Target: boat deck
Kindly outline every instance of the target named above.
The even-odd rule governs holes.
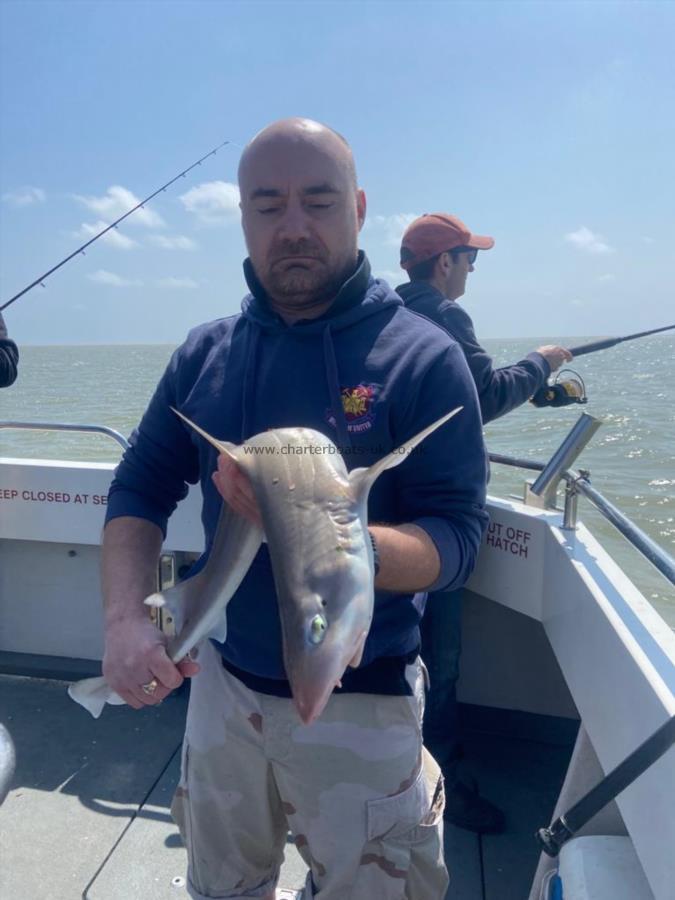
[[[12,900],[135,900],[178,900],[187,896],[184,885],[186,856],[168,808],[178,776],[186,693],[178,692],[158,708],[136,713],[125,707],[108,707],[97,722],[67,698],[64,682],[0,675],[0,718],[9,729],[16,745],[17,768],[10,793],[0,810],[0,894]],[[452,879],[446,900],[526,900],[539,853],[533,837],[536,828],[549,823],[571,751],[574,729],[553,727],[543,740],[528,739],[487,730],[482,714],[479,731],[474,721],[465,731],[466,765],[483,794],[505,809],[508,829],[503,835],[481,837],[449,826],[446,830],[446,857]],[[281,882],[287,888],[303,884],[305,867],[290,840]],[[496,715],[496,721],[503,727],[504,715]]]

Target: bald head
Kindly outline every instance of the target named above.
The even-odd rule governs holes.
[[[344,171],[355,190],[357,186],[356,168],[351,148],[344,137],[329,127],[313,120],[298,117],[279,120],[267,126],[255,135],[245,148],[241,157],[238,170],[238,178],[240,189],[247,175],[247,169],[258,152],[268,151],[277,152],[285,145],[291,148],[312,148],[315,152],[325,154],[334,160]]]
[[[239,167],[239,181],[243,227],[251,263],[273,306],[287,319],[320,315],[330,304],[344,281],[354,272],[357,260],[357,238],[365,217],[365,195],[357,187],[354,160],[350,147],[342,136],[326,126],[308,119],[292,118],[273,123],[257,134],[243,151]]]

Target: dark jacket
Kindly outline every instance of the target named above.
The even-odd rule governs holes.
[[[6,327],[1,312],[0,315],[0,387],[6,387],[12,384],[16,380],[19,357],[19,352],[16,344],[8,338]]]
[[[206,549],[201,566],[212,543],[221,500],[210,478],[217,465],[216,451],[171,413],[172,405],[217,438],[237,444],[269,428],[306,426],[329,436],[342,451],[347,468],[370,465],[458,404],[465,409],[426,440],[409,460],[379,476],[369,496],[370,521],[393,523],[414,522],[428,532],[438,549],[443,567],[436,588],[461,586],[472,571],[487,518],[484,508],[487,466],[475,387],[460,348],[440,329],[405,309],[399,297],[384,283],[372,278],[364,255],[325,315],[287,325],[270,307],[249,263],[244,267],[251,292],[243,301],[241,314],[196,327],[174,355],[116,473],[108,499],[107,519],[129,515],[149,519],[165,530],[168,517],[187,490],[186,482],[201,482]],[[280,622],[267,544],[263,545],[228,607],[228,637],[220,649],[227,665],[263,679],[284,679]],[[363,666],[381,657],[400,657],[415,650],[419,642],[418,624],[426,596],[377,592],[373,622],[364,653]]]
[[[495,369],[491,358],[479,344],[475,335],[472,320],[465,310],[455,302],[448,299],[429,282],[419,281],[403,284],[395,289],[403,299],[406,307],[438,324],[460,344],[466,358],[478,392],[483,422],[487,423],[507,413],[526,402],[546,381],[550,373],[550,366],[543,356],[535,351],[528,354],[526,358],[511,366]]]

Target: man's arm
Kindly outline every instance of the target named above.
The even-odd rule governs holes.
[[[381,487],[397,499],[397,521],[422,529],[436,550],[441,565],[434,580],[425,580],[423,588],[434,591],[458,589],[465,583],[474,568],[482,536],[488,521],[485,505],[488,467],[476,387],[459,344],[451,341],[444,347],[429,343],[424,374],[417,372],[409,402],[396,407],[396,415],[391,418],[394,444],[400,445],[426,425],[458,406],[462,408],[459,413],[427,437],[402,464],[384,473],[380,478],[391,481]],[[432,568],[426,568],[424,574],[434,575]]]
[[[484,424],[502,416],[526,402],[545,382],[549,375],[563,363],[572,359],[572,355],[564,348],[554,345],[545,345],[530,353],[523,359],[512,365],[495,369],[492,359],[477,341],[470,316],[456,302],[443,305],[441,324],[460,345],[467,361],[478,392],[482,418]]]
[[[369,530],[372,534],[377,546],[380,566],[375,582],[375,589],[397,593],[409,593],[423,591],[439,579],[441,568],[439,553],[433,541],[423,529],[413,524],[405,524],[398,526],[369,525]]]
[[[148,610],[143,603],[146,597],[155,592],[158,561],[163,538],[160,528],[148,520],[127,516],[115,518],[108,523],[104,531],[102,550],[101,579],[104,602],[104,616],[106,628],[115,626],[120,623],[140,623],[148,620]]]

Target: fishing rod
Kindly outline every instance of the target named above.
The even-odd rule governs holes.
[[[563,369],[558,374],[554,382],[543,386],[530,398],[530,402],[537,407],[560,407],[575,404],[585,404],[587,400],[585,385],[582,378],[577,373],[570,369]],[[576,347],[569,348],[570,353],[575,357],[584,355],[615,346],[620,343],[669,330],[675,329],[675,325],[669,325],[620,337],[610,338],[583,344]],[[561,377],[569,372],[568,378]]]
[[[85,255],[84,251],[92,244],[131,215],[140,208],[142,208],[156,196],[198,166],[209,157],[216,154],[221,148],[231,143],[226,140],[152,193],[81,246],[22,290],[0,306],[0,313],[39,284],[45,287],[43,281],[76,256],[80,254]]]
[[[583,355],[612,347],[620,343],[665,331],[675,329],[675,323],[674,325],[666,326],[624,336],[615,338],[610,338],[599,341],[583,344],[569,349],[570,353],[575,357]]]

